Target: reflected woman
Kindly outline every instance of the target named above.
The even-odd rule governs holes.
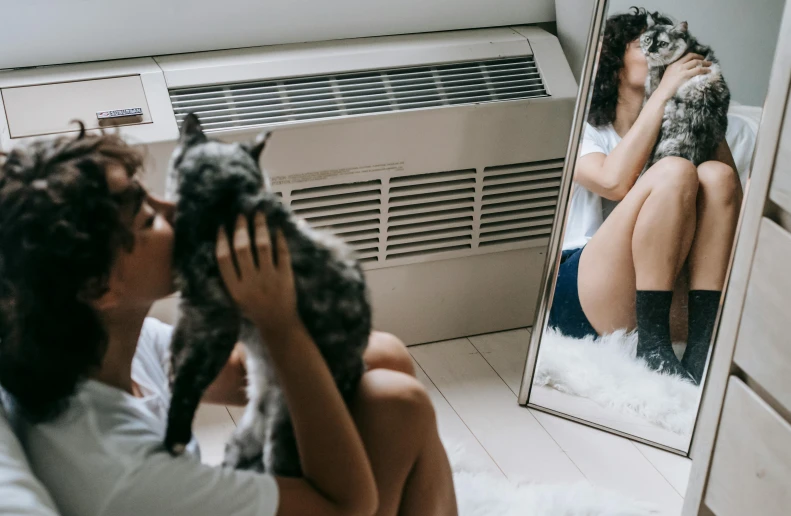
[[[588,120],[578,156],[561,261],[549,325],[569,336],[579,338],[606,334],[618,329],[638,330],[637,354],[654,370],[685,377],[699,383],[702,377],[736,229],[742,195],[741,184],[727,143],[723,139],[711,161],[695,166],[688,160],[671,156],[658,161],[641,176],[658,137],[666,104],[688,79],[711,71],[701,55],[688,54],[667,67],[658,89],[644,102],[648,65],[638,40],[648,25],[646,10],[634,8],[631,12],[610,17],[606,23]],[[688,345],[681,361],[673,354],[670,315],[676,289],[676,303],[685,301],[678,296],[688,296]],[[684,268],[688,269],[688,287],[680,290],[675,288]],[[654,13],[656,23],[672,24],[672,20]]]

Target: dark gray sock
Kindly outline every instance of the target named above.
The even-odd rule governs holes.
[[[690,373],[697,384],[701,381],[707,358],[720,301],[722,291],[700,290],[690,290],[689,294],[688,317],[688,340],[686,349],[681,362],[685,369]]]
[[[670,333],[670,309],[673,295],[673,291],[645,291],[637,290],[636,307],[638,338],[637,356],[645,360],[650,368],[657,371],[692,379],[675,355],[673,351]]]

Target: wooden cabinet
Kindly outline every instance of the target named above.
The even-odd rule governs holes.
[[[726,394],[719,431],[712,459],[711,468],[705,499],[705,503],[709,510],[718,516],[743,516],[753,514],[764,516],[786,516],[791,505],[791,492],[788,488],[788,476],[791,471],[791,425],[750,388],[735,376],[731,376]]]
[[[764,218],[761,223],[757,245],[752,264],[733,361],[742,371],[774,396],[787,410],[791,409],[791,234],[770,219]]]
[[[791,509],[791,409],[791,99],[791,8],[786,4],[748,190],[723,307],[691,450],[693,464],[683,510],[683,516],[787,515]]]

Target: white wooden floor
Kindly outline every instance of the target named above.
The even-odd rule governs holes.
[[[688,459],[550,415],[517,405],[517,394],[529,339],[529,330],[517,330],[418,346],[409,348],[416,365],[418,378],[426,386],[435,405],[441,434],[445,442],[462,445],[471,460],[480,466],[510,479],[546,483],[567,483],[583,481],[621,492],[635,499],[651,502],[662,509],[662,515],[676,516],[680,513],[691,464]],[[218,463],[221,459],[224,441],[242,410],[217,406],[202,406],[199,412],[195,432],[201,444],[205,463]]]

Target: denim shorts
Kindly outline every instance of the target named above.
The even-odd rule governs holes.
[[[588,336],[599,336],[584,313],[579,299],[578,278],[579,261],[583,248],[571,249],[562,251],[552,306],[550,312],[548,326],[565,335],[574,338],[584,338]]]

